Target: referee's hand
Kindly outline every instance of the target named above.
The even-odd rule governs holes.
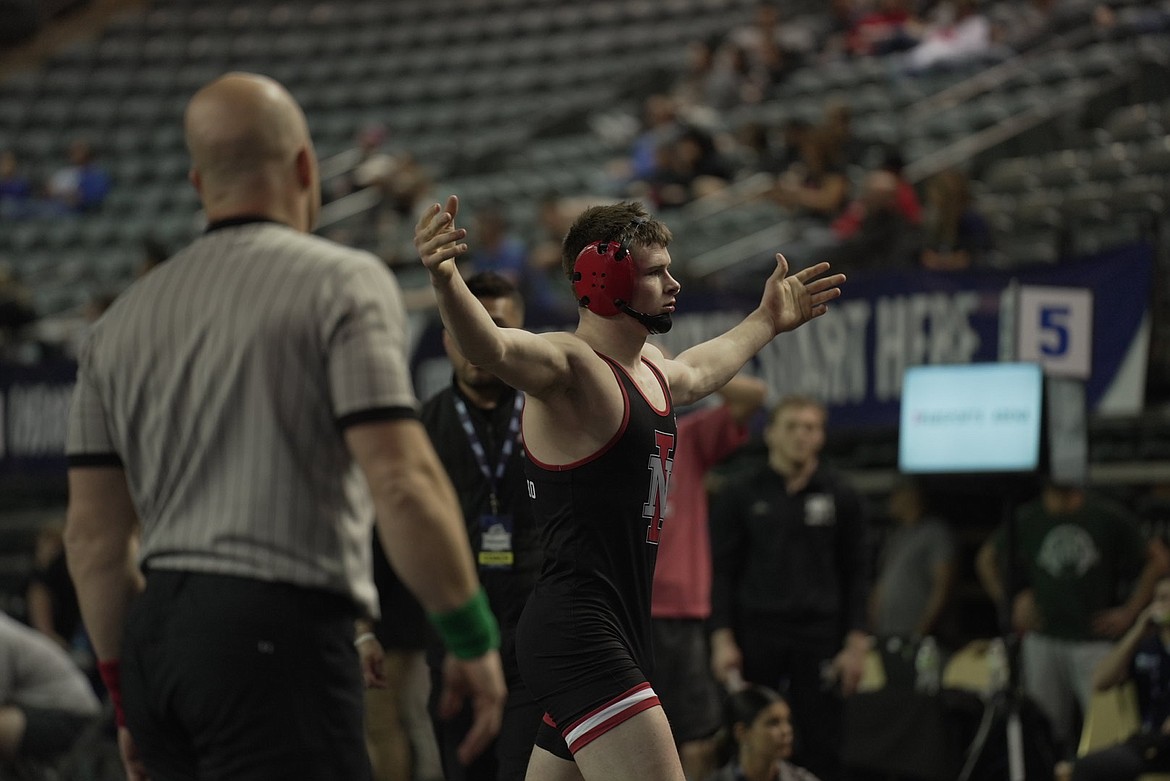
[[[460,711],[465,700],[469,699],[473,710],[473,723],[458,749],[458,759],[466,766],[488,747],[499,732],[507,691],[498,650],[492,650],[480,657],[464,660],[448,654],[444,662],[443,689],[439,701],[439,715],[443,718],[451,718]]]
[[[129,781],[150,781],[144,764],[141,759],[129,730],[125,727],[118,727],[118,744],[124,770]]]

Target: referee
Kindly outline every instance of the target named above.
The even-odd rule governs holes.
[[[320,207],[318,167],[304,115],[287,91],[267,77],[233,72],[210,83],[191,99],[184,118],[193,181],[209,221],[206,234],[130,287],[94,326],[80,358],[68,438],[70,496],[66,536],[69,567],[105,681],[120,712],[119,744],[130,779],[369,779],[362,727],[362,677],[353,637],[354,618],[377,612],[371,573],[370,518],[374,518],[393,564],[429,612],[452,657],[445,686],[474,703],[475,723],[460,756],[468,762],[497,732],[505,690],[498,652],[498,631],[476,577],[456,497],[419,421],[407,363],[407,336],[400,289],[377,258],[309,235]]]

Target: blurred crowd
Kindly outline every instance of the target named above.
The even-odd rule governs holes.
[[[52,171],[42,180],[35,179],[23,170],[15,152],[11,150],[0,150],[0,221],[18,220],[30,218],[49,218],[96,211],[110,192],[113,183],[110,175],[96,158],[95,151],[86,139],[73,139],[68,148],[66,161]]]
[[[801,69],[861,58],[881,62],[891,80],[908,79],[930,72],[998,62],[1080,19],[1106,29],[1115,22],[1109,5],[1091,0],[1032,0],[1007,6],[974,0],[833,0],[821,14],[787,17],[781,3],[760,1],[750,21],[716,37],[688,42],[689,64],[676,82],[646,98],[626,156],[609,163],[595,192],[545,194],[520,221],[514,204],[475,204],[474,268],[503,269],[530,297],[536,316],[554,320],[573,310],[552,253],[565,217],[582,201],[637,197],[664,211],[713,197],[755,174],[766,178],[756,197],[769,200],[789,215],[798,237],[779,249],[793,259],[824,258],[845,269],[907,267],[947,270],[981,267],[995,252],[993,234],[972,196],[966,170],[945,170],[926,182],[912,184],[903,176],[904,150],[861,142],[854,130],[849,105],[826,95],[820,118],[793,117],[776,126],[757,120],[730,127],[725,120],[732,109],[766,103]],[[381,124],[358,127],[346,166],[325,180],[327,202],[362,192],[374,195],[362,220],[343,220],[326,231],[331,237],[377,251],[390,265],[408,272],[414,261],[408,237],[420,205],[435,199],[433,162],[418,158]],[[0,150],[0,223],[99,211],[115,182],[86,138],[74,138],[61,165],[37,177],[24,170],[14,150]],[[34,297],[0,267],[0,346],[10,359],[29,352],[19,343]],[[95,290],[92,311],[117,290]],[[755,275],[756,268],[732,268],[727,275]]]

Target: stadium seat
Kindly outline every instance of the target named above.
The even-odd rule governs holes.
[[[1161,121],[1161,110],[1156,104],[1139,104],[1119,109],[1107,118],[1102,128],[1114,142],[1145,141],[1166,133]]]
[[[1077,754],[1081,756],[1120,743],[1139,729],[1137,694],[1132,681],[1119,686],[1105,691],[1094,691],[1085,718]],[[1138,781],[1170,781],[1170,773],[1141,774]]]

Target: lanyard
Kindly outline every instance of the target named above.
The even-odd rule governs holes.
[[[499,511],[497,488],[502,478],[519,435],[521,415],[524,404],[524,394],[516,391],[513,413],[509,422],[506,436],[500,451],[499,460],[494,471],[488,467],[486,452],[471,421],[466,404],[458,395],[454,395],[454,404],[462,426],[466,434],[482,474],[489,483],[491,512],[496,516]]]

